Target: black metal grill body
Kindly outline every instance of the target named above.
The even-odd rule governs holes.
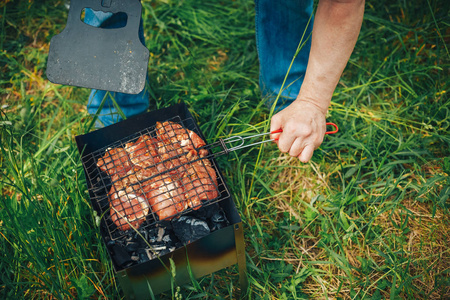
[[[91,202],[98,215],[103,216],[100,229],[120,282],[127,298],[132,299],[148,299],[151,294],[158,294],[170,289],[172,279],[179,284],[189,282],[191,274],[196,278],[212,273],[235,263],[239,264],[240,279],[242,289],[246,286],[244,240],[241,220],[222,175],[214,159],[210,159],[217,174],[219,197],[205,204],[217,203],[225,214],[230,226],[215,231],[191,243],[172,252],[149,261],[126,267],[121,266],[117,263],[119,254],[117,250],[106,243],[120,237],[121,231],[115,229],[105,210],[110,208],[105,204],[108,200],[108,190],[111,184],[95,163],[100,155],[110,146],[121,144],[129,140],[135,140],[142,132],[155,127],[156,122],[163,122],[169,120],[181,120],[184,127],[195,132],[205,141],[204,137],[185,104],[181,103],[173,106],[137,116],[87,134],[76,137],[77,146],[81,154]],[[176,263],[176,277],[171,279],[169,257]],[[147,222],[146,226],[156,226],[158,222],[156,217],[152,217],[155,222]],[[179,214],[190,213],[189,209]]]

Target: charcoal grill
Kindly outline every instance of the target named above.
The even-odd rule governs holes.
[[[190,274],[198,278],[234,264],[238,263],[241,289],[245,290],[247,285],[245,268],[245,256],[242,223],[222,174],[214,158],[210,155],[203,157],[196,157],[190,160],[203,167],[207,164],[214,170],[216,180],[208,179],[213,183],[208,185],[206,189],[214,190],[213,196],[203,198],[201,203],[189,203],[189,195],[198,196],[198,190],[192,190],[193,182],[185,177],[180,186],[186,193],[186,202],[183,208],[165,218],[161,211],[142,201],[138,201],[128,194],[125,195],[137,204],[129,208],[126,213],[141,216],[134,219],[129,218],[122,222],[116,221],[124,215],[124,209],[120,206],[115,207],[111,204],[113,195],[119,195],[120,185],[123,181],[128,182],[128,187],[139,195],[143,190],[148,191],[151,183],[159,182],[165,191],[175,194],[175,187],[161,178],[178,175],[181,170],[187,172],[186,164],[176,162],[181,161],[187,154],[183,152],[167,160],[152,161],[152,165],[157,171],[142,177],[142,169],[130,167],[128,159],[118,154],[120,165],[110,163],[113,154],[112,149],[121,149],[134,145],[144,137],[151,139],[158,135],[156,123],[169,121],[173,124],[179,124],[206,140],[185,104],[181,103],[173,106],[144,114],[95,131],[84,135],[77,136],[76,140],[81,156],[86,178],[88,190],[92,205],[97,214],[101,216],[100,229],[118,277],[127,299],[147,299],[152,294],[158,294],[170,289],[172,280],[182,284],[190,281]],[[202,219],[198,223],[211,224],[209,217],[223,214],[225,221],[221,220],[221,226],[214,225],[209,233],[195,240],[179,241],[169,249],[164,248],[163,252],[148,244],[149,235],[158,234],[165,230],[169,230],[186,218]],[[172,279],[169,269],[171,258],[176,264],[176,277]],[[147,144],[160,152],[162,146],[151,140]],[[147,256],[136,250],[131,248],[140,246],[146,248]],[[142,153],[133,157],[132,162],[140,161]],[[144,154],[152,149],[145,149]],[[139,259],[142,254],[145,259]],[[132,181],[137,177],[141,179]]]
[[[120,195],[122,182],[129,183],[129,189],[141,193],[152,190],[151,184],[156,182],[162,191],[156,190],[156,196],[169,193],[175,196],[181,193],[177,190],[181,188],[198,199],[199,193],[194,187],[195,179],[183,177],[188,180],[179,181],[181,186],[175,187],[172,173],[186,173],[190,168],[192,161],[202,168],[206,168],[206,165],[210,163],[216,174],[217,182],[208,174],[210,185],[206,186],[206,192],[217,191],[218,195],[205,200],[202,204],[194,203],[187,199],[189,207],[171,215],[172,218],[191,212],[196,209],[214,204],[230,196],[229,192],[214,160],[209,160],[208,157],[195,159],[189,162],[182,161],[189,153],[182,152],[164,160],[159,154],[156,158],[148,155],[151,150],[158,152],[174,145],[171,141],[159,145],[153,140],[148,140],[150,145],[138,141],[144,137],[151,139],[157,137],[156,126],[150,126],[133,134],[83,156],[83,162],[85,163],[86,175],[89,181],[93,195],[92,199],[101,213],[105,215],[104,224],[112,241],[125,236],[126,230],[121,230],[121,227],[136,228],[137,222],[129,221],[124,221],[118,226],[111,220],[122,217],[125,212],[123,205],[111,208],[109,198],[113,195]],[[142,200],[137,200],[135,205],[130,207],[128,215],[149,215],[145,218],[136,218],[143,222],[140,227],[153,227],[157,223],[164,221],[159,215],[163,209],[153,207]],[[192,128],[193,132],[197,131],[192,118],[182,120],[179,115],[165,121],[181,125],[185,128]],[[125,149],[112,155],[111,150],[124,149],[129,145],[138,142],[132,153],[134,159],[129,159]],[[142,168],[138,166],[130,166],[133,160],[150,165],[150,168]],[[166,205],[173,207],[178,204],[172,199],[168,199]],[[101,171],[97,166],[98,161],[104,162],[105,171]],[[128,202],[142,197],[128,196],[133,194],[125,194]],[[163,133],[171,130],[173,126],[169,125],[162,129]],[[128,169],[128,173],[118,177],[116,174]],[[112,160],[118,162],[113,165]],[[107,172],[114,173],[112,176]],[[179,130],[186,133],[186,130]],[[113,160],[114,155],[117,159]]]

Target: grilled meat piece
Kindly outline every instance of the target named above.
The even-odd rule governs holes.
[[[181,180],[185,193],[185,197],[187,200],[188,206],[195,210],[199,209],[201,207],[202,201],[212,200],[218,197],[217,182],[217,177],[215,171],[211,166],[210,162],[206,159],[202,159],[194,162],[187,168],[185,176]]]
[[[142,168],[145,168],[153,166],[160,162],[160,158],[158,154],[157,149],[158,140],[151,137],[147,135],[143,135],[134,143],[126,143],[125,149],[129,156],[132,163]]]
[[[131,187],[135,186],[153,176],[158,175],[158,170],[154,167],[142,168],[138,166],[133,166],[127,173],[121,176],[117,174],[112,175],[111,178],[112,184],[115,185],[118,190],[121,189],[129,191]]]
[[[176,214],[186,210],[186,202],[184,197],[183,190],[178,182],[173,180],[168,174],[164,175],[155,177],[148,185],[144,186],[145,195],[151,207],[152,211],[156,213],[160,220],[171,220]]]
[[[156,122],[156,129],[158,136],[158,138],[166,144],[173,145],[181,148],[185,146],[190,143],[189,138],[188,130],[177,123],[169,121],[162,122],[164,123]]]
[[[158,135],[159,139],[165,143],[165,144],[169,144],[178,149],[182,148],[186,153],[186,150],[194,150],[197,155],[197,149],[202,147],[206,145],[205,141],[202,139],[194,132],[181,126],[182,125],[169,121],[167,121],[162,123],[158,122],[156,124],[156,128]],[[198,154],[202,157],[206,156],[209,152],[205,149],[199,149]]]
[[[97,166],[103,171],[107,173],[111,176],[115,175],[122,176],[128,172],[132,168],[132,164],[129,157],[127,152],[122,148],[118,147],[118,148],[107,149],[103,157],[99,158],[97,162]]]
[[[109,197],[111,209],[110,210],[111,219],[120,230],[125,231],[130,229],[133,227],[137,229],[144,222],[149,211],[149,207],[147,201],[144,196],[137,191],[126,191],[113,185],[109,193]]]

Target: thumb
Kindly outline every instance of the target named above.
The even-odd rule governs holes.
[[[279,114],[277,114],[272,117],[270,127],[270,132],[276,131],[277,130],[282,129],[282,122],[280,117]],[[278,139],[278,138],[280,134],[278,133],[276,134],[272,134],[271,137],[273,139]]]

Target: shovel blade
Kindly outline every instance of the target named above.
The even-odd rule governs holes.
[[[145,85],[149,55],[148,49],[140,42],[138,34],[141,11],[141,5],[139,0],[129,0],[125,1],[117,0],[113,1],[106,7],[101,6],[104,1],[80,0],[72,0],[66,27],[62,32],[51,39],[47,67],[47,78],[53,83],[132,94],[137,94],[143,90]],[[84,23],[80,18],[82,11],[85,7],[112,13],[125,13],[127,17],[127,23],[125,27],[109,29],[94,27]]]

